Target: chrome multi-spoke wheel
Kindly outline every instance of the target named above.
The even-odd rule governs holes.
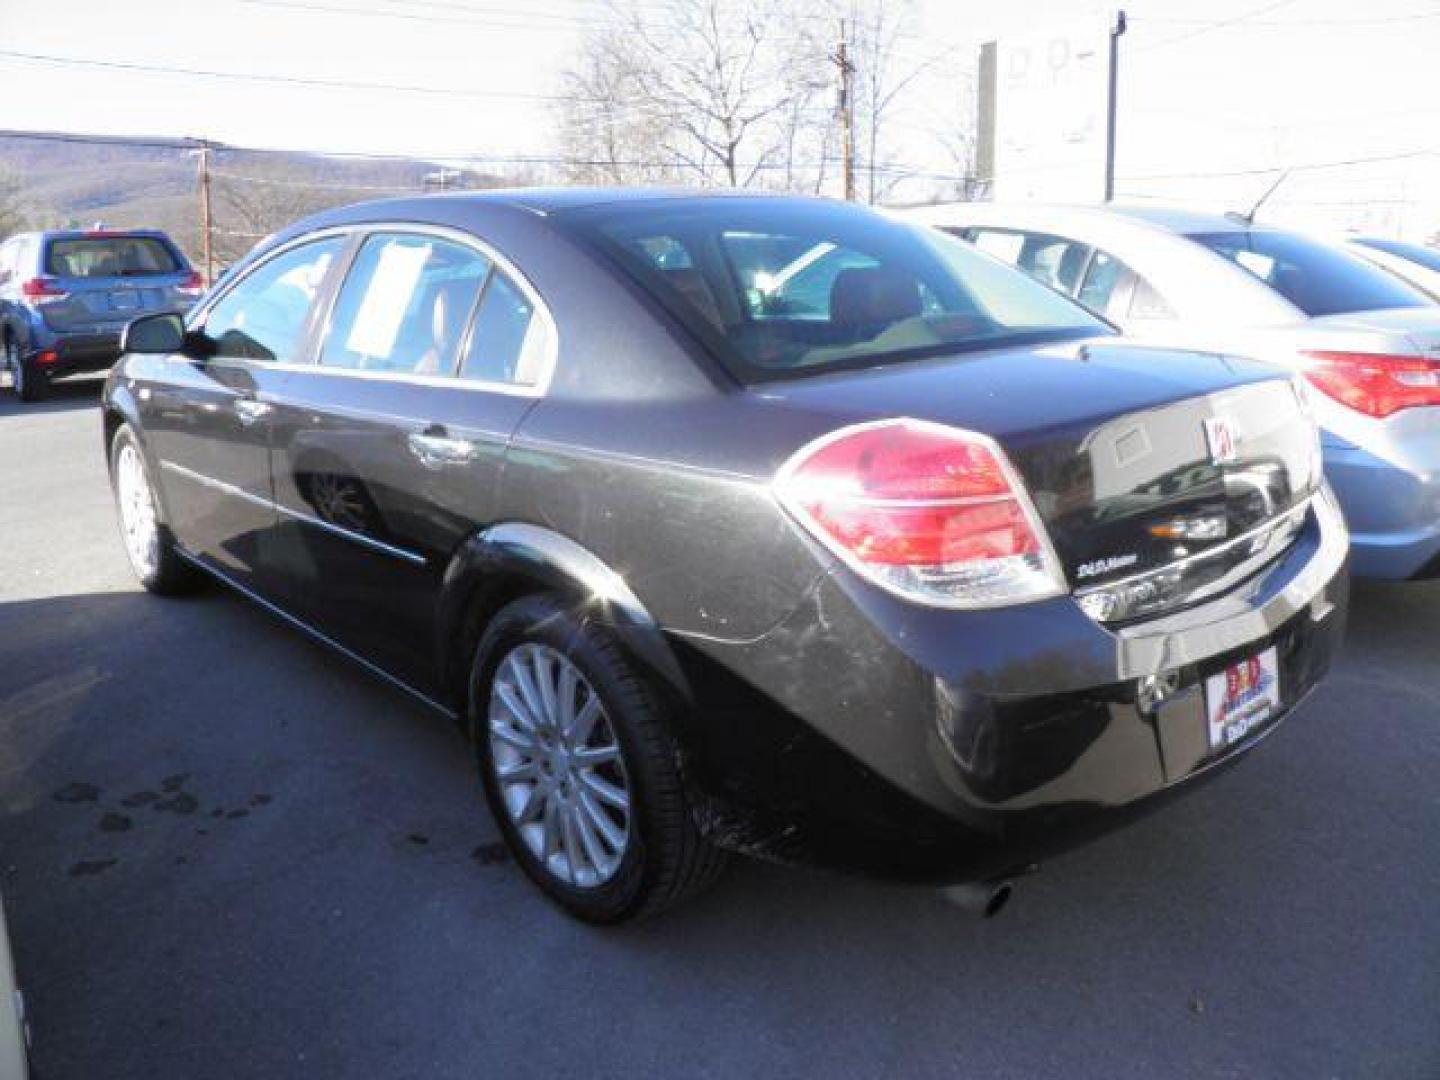
[[[515,830],[540,865],[561,882],[579,888],[597,888],[615,877],[631,838],[631,791],[617,737],[599,695],[572,662],[548,644],[526,643],[515,646],[500,660],[492,684],[488,712],[490,756],[501,800]]]
[[[713,881],[724,865],[724,855],[702,835],[683,770],[685,752],[672,729],[674,701],[635,664],[616,628],[587,608],[561,596],[537,592],[516,598],[489,617],[474,651],[467,716],[485,795],[503,838],[522,869],[546,895],[576,917],[598,924],[614,924],[663,910]]]
[[[127,555],[141,584],[147,591],[160,595],[179,595],[190,591],[198,582],[198,572],[180,553],[173,537],[162,521],[157,493],[153,487],[138,440],[128,423],[120,423],[111,442],[110,465],[118,520]]]
[[[160,539],[153,497],[143,461],[136,446],[128,441],[121,445],[115,463],[115,483],[117,502],[125,545],[137,575],[143,579],[153,576],[158,568]]]
[[[318,472],[311,477],[311,498],[318,515],[327,522],[358,531],[367,531],[370,522],[364,494],[355,480],[327,472]]]

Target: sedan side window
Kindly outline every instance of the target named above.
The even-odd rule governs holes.
[[[971,229],[967,238],[980,250],[1013,266],[1018,265],[1025,242],[1023,234],[1007,230]]]
[[[1091,250],[1087,245],[1050,234],[993,229],[972,229],[973,241],[981,250],[1006,262],[1053,289],[1070,296],[1074,296],[1090,258]]]
[[[1081,303],[1094,311],[1116,320],[1123,318],[1129,305],[1137,275],[1122,261],[1102,251],[1096,251],[1077,296]]]
[[[485,287],[460,371],[462,378],[486,382],[534,386],[542,376],[548,347],[548,333],[542,321],[536,318],[535,306],[522,290],[504,274],[496,270]]]
[[[438,375],[453,374],[464,328],[491,267],[490,259],[468,246],[430,236],[411,234],[378,234],[367,238],[340,289],[321,354],[322,365],[359,370]]]
[[[1175,312],[1160,293],[1144,278],[1137,274],[1134,292],[1129,308],[1129,318],[1133,320],[1172,320],[1176,318]]]
[[[340,236],[298,246],[263,263],[218,300],[205,314],[204,334],[214,343],[216,355],[265,361],[292,361],[302,341],[311,309],[328,270],[345,242]]]

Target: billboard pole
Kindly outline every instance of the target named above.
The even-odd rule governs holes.
[[[1109,31],[1109,59],[1104,198],[1107,203],[1113,201],[1115,193],[1115,162],[1118,92],[1119,40],[1128,27],[1124,10],[1116,10]]]

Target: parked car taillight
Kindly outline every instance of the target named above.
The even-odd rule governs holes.
[[[175,286],[176,291],[193,298],[199,297],[203,293],[205,286],[203,276],[197,271],[192,270],[181,283]]]
[[[1373,417],[1384,418],[1404,409],[1425,406],[1440,406],[1440,365],[1420,357],[1325,351],[1303,352],[1304,373],[1309,382],[1325,394],[1351,408]]]
[[[47,303],[65,299],[69,294],[52,279],[44,277],[37,277],[24,281],[21,285],[20,289],[23,299],[28,302],[37,303]]]
[[[982,435],[923,421],[896,419],[844,428],[803,448],[780,472],[774,486],[781,503],[814,535],[866,578],[902,597],[931,605],[961,608],[995,607],[1064,594],[1066,587],[1060,565],[1017,475],[995,442]]]

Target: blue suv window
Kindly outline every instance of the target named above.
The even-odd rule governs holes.
[[[182,269],[173,251],[162,241],[155,237],[133,236],[98,236],[50,240],[47,246],[44,271],[47,275],[66,278],[121,277],[172,274]]]

